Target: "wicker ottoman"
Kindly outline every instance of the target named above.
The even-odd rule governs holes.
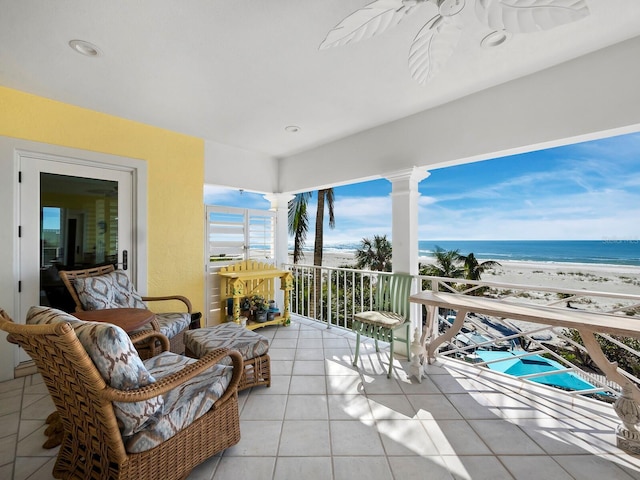
[[[235,350],[242,354],[244,362],[244,371],[239,384],[238,391],[260,385],[270,387],[270,359],[268,355],[269,342],[267,338],[232,322],[193,330],[184,331],[185,355],[195,358],[200,358],[210,351],[217,348],[227,348]]]

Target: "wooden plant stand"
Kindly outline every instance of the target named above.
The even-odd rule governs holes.
[[[273,265],[250,260],[246,260],[223,267],[218,273],[221,280],[221,312],[225,315],[231,315],[235,323],[240,324],[240,317],[241,313],[240,304],[242,298],[253,295],[261,295],[267,300],[274,298],[275,290],[275,279],[280,278],[280,288],[284,294],[283,310],[281,315],[262,323],[254,322],[248,322],[246,327],[251,330],[265,326],[278,324],[285,325],[290,325],[290,313],[289,309],[290,293],[293,287],[293,276],[289,271],[276,269]],[[233,299],[232,312],[227,312],[227,302],[229,298]]]

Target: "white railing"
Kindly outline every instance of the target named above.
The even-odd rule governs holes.
[[[576,365],[590,362],[586,349],[580,342],[580,338],[567,329],[474,314],[468,314],[465,323],[465,331],[483,335],[470,342],[458,335],[440,350],[439,354],[472,362],[483,368],[494,362],[480,360],[473,354],[478,350],[498,350],[508,348],[519,358],[538,354],[556,361],[564,366],[564,370],[527,375],[521,378],[533,378],[570,372],[595,386],[570,392],[574,394],[601,394],[596,396],[602,399],[609,395],[618,396],[620,386],[608,380],[596,369],[589,371]],[[378,276],[386,273],[343,268],[288,264],[283,267],[291,270],[294,277],[294,288],[291,299],[291,312],[324,323],[329,327],[350,328],[354,313],[373,308],[374,291]],[[561,309],[572,308],[624,315],[638,320],[638,328],[640,332],[640,295],[582,290],[575,290],[540,286],[422,276],[415,276],[418,290],[444,291],[465,295],[479,294],[488,297],[520,302],[524,304],[552,306]],[[599,333],[599,338],[602,343],[626,352],[626,364],[621,365],[625,375],[637,384],[636,370],[640,372],[640,343]],[[449,324],[446,312],[441,312],[439,319],[439,330],[445,330]],[[574,363],[569,360],[571,354],[584,360]],[[426,318],[423,309],[422,322]]]
[[[290,270],[294,278],[294,288],[291,294],[291,313],[313,319],[327,324],[329,328],[333,326],[350,329],[351,325],[351,319],[355,313],[372,309],[374,305],[374,291],[370,286],[376,286],[378,275],[389,275],[391,273],[367,271],[344,268],[326,267],[287,264],[282,267]]]

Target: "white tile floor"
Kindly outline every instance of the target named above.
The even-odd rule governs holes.
[[[386,379],[387,353],[376,354],[369,342],[364,350],[359,370],[351,366],[354,341],[352,334],[336,329],[330,330],[303,319],[295,319],[291,327],[267,327],[258,331],[271,339],[272,388],[257,388],[240,393],[242,441],[194,469],[189,479],[302,479],[306,480],[449,479],[640,479],[640,459],[621,452],[615,445],[614,429],[618,422],[611,406],[580,398],[452,361],[441,361],[428,368],[428,377],[420,383],[407,376],[407,362],[398,362],[393,379]],[[49,479],[57,450],[42,450],[44,419],[54,409],[43,385],[37,376],[0,383],[0,479]]]

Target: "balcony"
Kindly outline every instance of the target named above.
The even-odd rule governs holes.
[[[557,370],[547,372],[543,367],[536,372],[524,372],[523,377],[571,390],[573,395],[589,395],[612,402],[622,391],[619,384],[606,377],[590,357],[587,344],[576,329],[581,327],[566,323],[550,325],[523,321],[517,317],[483,315],[470,311],[466,317],[461,331],[441,347],[439,355],[465,360],[478,366],[504,370],[504,358],[516,359],[531,364],[535,361],[548,360]],[[617,315],[609,319],[621,319],[629,331],[636,331],[635,322],[640,320],[640,295],[618,293],[614,291],[575,290],[564,288],[422,276],[416,276],[416,292],[427,291],[492,298],[498,305],[502,302],[534,309],[542,307],[548,312],[542,315],[547,321],[550,311],[561,315],[581,312]],[[351,319],[355,313],[373,308],[377,278],[388,273],[364,271],[345,268],[287,265],[295,277],[291,311],[318,320],[326,325],[350,329]],[[615,374],[620,381],[640,384],[640,380],[635,375],[640,354],[636,340],[596,331],[596,340],[607,353],[616,348],[619,356],[608,360],[621,362]],[[438,336],[450,328],[454,321],[454,312],[440,308],[431,314],[431,331],[426,333],[427,309],[416,305],[412,315],[415,327],[425,335]],[[561,381],[553,381],[553,376],[557,379],[578,379],[573,388],[565,387]],[[505,354],[489,353],[506,350]]]
[[[404,359],[396,362],[393,378],[386,379],[387,351],[376,353],[371,342],[365,342],[359,370],[351,365],[355,338],[349,331],[295,315],[290,327],[270,326],[259,331],[270,338],[273,380],[271,388],[256,388],[240,393],[242,439],[240,443],[199,466],[188,478],[236,479],[241,478],[268,479],[439,478],[443,479],[514,478],[610,478],[623,479],[640,478],[640,459],[620,451],[616,446],[614,430],[620,421],[608,404],[488,370],[451,358],[441,357],[427,368],[428,376],[419,383],[408,375],[409,365]],[[49,479],[57,450],[42,450],[44,420],[54,407],[37,375],[0,383],[0,477],[18,479]]]
[[[465,362],[486,343],[453,341],[441,350],[434,364],[425,366],[426,376],[420,383],[410,373],[411,365],[402,357],[395,359],[392,379],[386,377],[389,358],[386,345],[376,354],[372,341],[364,339],[358,368],[352,366],[356,337],[347,329],[352,312],[371,307],[372,294],[355,295],[352,285],[374,285],[377,273],[338,268],[287,265],[296,278],[291,304],[293,315],[291,326],[269,326],[258,330],[271,341],[272,387],[247,390],[239,394],[242,438],[240,443],[199,466],[189,478],[234,479],[238,478],[269,479],[438,478],[445,479],[612,478],[621,479],[640,478],[640,458],[617,449],[615,431],[620,422],[610,402],[596,400],[597,396],[619,396],[618,385],[594,374],[580,373],[594,388],[577,391],[565,391],[535,382],[536,374],[520,379],[488,368],[489,362]],[[37,375],[0,383],[0,478],[27,479],[49,479],[57,450],[42,450],[44,420],[54,407],[43,384]],[[461,293],[469,294],[481,288],[491,296],[566,308],[566,301],[589,310],[599,303],[592,299],[604,297],[613,310],[629,312],[635,319],[640,296],[607,292],[575,291],[521,285],[466,281]],[[514,324],[507,319],[489,322],[479,316],[469,319],[473,330],[494,345],[510,344],[516,337],[526,343],[526,352],[564,360],[546,339],[552,336],[582,351],[572,338],[564,339],[562,329],[518,324],[518,333],[512,333]],[[452,290],[452,279],[418,277],[420,288],[442,291]],[[578,375],[579,369],[565,362],[565,369]],[[447,328],[446,312],[441,312],[442,329]],[[637,358],[637,351],[628,348],[628,357]],[[316,295],[316,286],[321,286],[322,295]]]

